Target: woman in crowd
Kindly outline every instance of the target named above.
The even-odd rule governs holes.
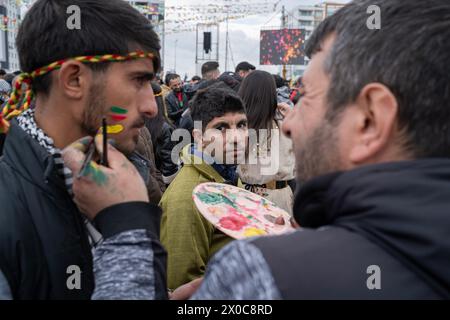
[[[289,185],[290,181],[294,179],[295,162],[292,143],[290,139],[283,135],[280,129],[284,117],[280,111],[277,101],[277,95],[275,81],[272,75],[263,71],[254,71],[244,79],[238,92],[246,106],[250,135],[248,154],[246,162],[238,167],[238,173],[246,189],[256,193],[270,200],[288,212],[292,213],[293,197],[293,192]]]

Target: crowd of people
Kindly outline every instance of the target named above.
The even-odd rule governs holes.
[[[177,73],[161,74],[160,42],[149,21],[124,0],[39,0],[27,11],[16,40],[22,71],[12,74],[0,71],[0,299],[416,299],[450,299],[450,242],[446,239],[450,233],[450,68],[450,3],[445,0],[354,0],[323,21],[312,34],[304,49],[311,61],[302,78],[289,80],[259,69],[247,61],[239,63],[233,71],[223,70],[215,60],[203,64],[200,75],[185,83]],[[203,182],[215,182],[240,187],[268,199],[291,216],[292,233],[235,240],[221,231],[200,213],[192,197],[193,190]],[[66,29],[65,6],[77,4],[83,13],[81,30]],[[378,5],[383,13],[382,30],[365,29],[369,5]],[[68,286],[68,267],[79,267],[79,286]],[[102,120],[110,123],[109,141],[103,141]]]

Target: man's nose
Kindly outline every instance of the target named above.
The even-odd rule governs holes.
[[[290,112],[283,122],[281,128],[282,131],[286,136],[290,138],[291,136],[291,120],[292,115],[290,115],[294,112]]]
[[[158,113],[158,106],[153,92],[151,88],[150,88],[149,92],[142,96],[142,101],[139,102],[139,112],[143,114],[147,117],[150,118],[154,118]]]
[[[230,138],[234,143],[238,145],[245,144],[247,133],[246,133],[239,129],[231,129],[229,135],[230,133]]]

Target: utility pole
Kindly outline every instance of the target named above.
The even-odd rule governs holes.
[[[282,29],[284,29],[286,28],[286,18],[285,7],[283,4],[282,9],[282,25],[281,23]],[[283,64],[282,71],[282,73],[283,79],[287,80],[286,79],[286,72],[287,74],[286,64]]]
[[[227,10],[226,27],[226,46],[225,55],[225,70],[223,71],[228,71],[228,53],[229,35],[229,6],[227,6]]]
[[[165,20],[163,17],[162,32],[162,66],[162,70],[163,72],[167,71],[165,69],[166,60],[165,52],[165,32],[166,34],[165,25]]]
[[[177,70],[177,46],[178,40],[175,40],[175,58],[174,69],[175,69],[174,71],[176,74]]]

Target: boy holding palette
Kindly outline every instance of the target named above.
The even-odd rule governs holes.
[[[191,106],[192,118],[197,123],[193,132],[195,143],[184,148],[181,155],[184,165],[163,196],[160,205],[163,211],[161,226],[161,241],[168,253],[168,287],[174,289],[186,283],[203,276],[208,262],[212,256],[232,239],[218,230],[202,216],[196,207],[192,198],[193,189],[198,185],[205,182],[227,183],[237,185],[238,179],[236,172],[236,164],[244,158],[246,141],[248,137],[246,112],[242,100],[231,90],[219,88],[210,88],[199,91],[195,96]]]

